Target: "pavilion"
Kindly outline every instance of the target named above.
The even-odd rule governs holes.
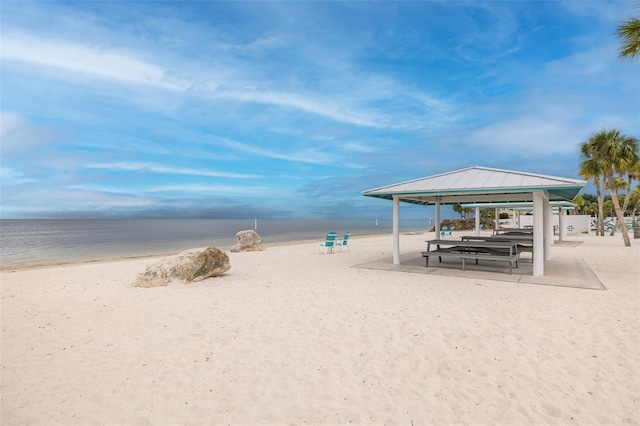
[[[393,264],[400,265],[399,222],[400,210],[399,205],[400,201],[414,204],[435,205],[435,231],[437,237],[440,229],[440,206],[445,205],[477,203],[532,203],[534,220],[533,239],[533,276],[544,276],[544,261],[550,260],[550,247],[553,241],[553,230],[551,201],[570,201],[586,186],[586,181],[531,173],[475,166],[459,170],[367,190],[361,193],[365,196],[393,200]]]
[[[511,203],[475,203],[461,204],[462,207],[469,208],[475,208],[475,234],[479,236],[480,224],[480,209],[494,208],[496,214],[494,223],[499,224],[499,209],[510,210],[514,212],[514,221],[519,223],[520,212],[531,212],[533,209],[533,202],[521,203]],[[550,201],[549,204],[553,211],[558,213],[559,219],[559,240],[562,241],[566,231],[563,222],[564,212],[570,210],[575,210],[576,204],[566,201]],[[516,225],[512,225],[513,227],[517,227]]]

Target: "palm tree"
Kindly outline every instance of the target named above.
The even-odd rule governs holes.
[[[593,178],[596,191],[597,204],[596,227],[596,235],[604,236],[604,211],[603,207],[604,201],[604,197],[602,189],[602,182],[601,178],[603,174],[603,168],[598,159],[591,154],[592,146],[589,141],[581,144],[580,147],[582,157],[586,159],[580,164],[580,175],[587,180]]]
[[[611,198],[618,222],[620,226],[626,248],[631,245],[629,237],[624,221],[624,213],[620,205],[614,178],[614,173],[624,173],[635,167],[640,157],[638,153],[638,141],[636,138],[623,134],[617,129],[611,130],[604,130],[592,136],[588,141],[581,144],[581,153],[586,160],[582,165],[586,163],[591,164],[598,169],[598,174],[602,174],[608,185],[611,194]]]
[[[627,182],[623,178],[615,176],[614,179],[614,189],[617,195],[620,189],[626,188]],[[621,208],[623,215],[626,211],[627,206],[629,201],[623,198],[623,204]],[[610,236],[615,236],[615,231],[619,227],[615,226],[611,228]],[[610,185],[607,180],[605,183],[605,190],[609,190],[611,193],[611,189]]]
[[[461,220],[463,217],[463,208],[461,204],[459,203],[455,203],[452,208],[454,212],[456,212],[460,214]]]
[[[640,54],[640,18],[636,17],[632,17],[624,22],[617,28],[617,35],[621,38],[623,43],[620,49],[619,56],[622,58],[637,58]]]
[[[626,211],[629,205],[629,202],[632,197],[632,184],[634,180],[640,180],[640,160],[634,166],[630,167],[627,171],[627,179],[625,187],[625,196],[623,208],[623,211],[627,212]],[[635,220],[635,214],[634,216],[634,222]]]
[[[572,202],[575,204],[576,204],[578,212],[581,213],[582,213],[586,203],[586,200],[581,195],[577,195],[573,198]]]
[[[634,222],[634,226],[638,226],[638,222],[636,218],[637,211],[640,207],[640,185],[634,189],[631,194],[631,203],[633,203],[633,206],[631,214]]]

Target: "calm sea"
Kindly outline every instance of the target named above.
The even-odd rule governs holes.
[[[190,219],[186,220],[154,219],[150,220],[0,220],[0,268],[5,269],[19,267],[112,259],[177,253],[187,249],[212,245],[221,248],[229,248],[236,243],[235,233],[244,230],[255,229],[255,220],[215,219]],[[337,231],[339,235],[347,230],[352,230],[352,236],[383,234],[391,233],[392,221],[358,220],[257,220],[257,231],[264,244],[322,239],[328,231]],[[427,221],[401,221],[400,227],[404,231],[427,229]]]

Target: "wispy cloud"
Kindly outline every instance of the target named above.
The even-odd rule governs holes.
[[[3,34],[1,56],[2,60],[22,62],[34,65],[52,67],[62,70],[85,74],[101,78],[131,83],[148,85],[173,90],[185,90],[184,84],[168,81],[165,70],[161,67],[144,61],[131,53],[114,49],[60,40],[50,39],[24,34],[9,33]]]
[[[23,122],[21,115],[15,112],[11,111],[0,111],[0,138],[5,136],[15,129],[21,126]]]
[[[0,183],[3,185],[14,185],[28,183],[36,182],[36,180],[28,177],[28,176],[21,172],[13,169],[9,167],[4,167],[0,166]]]
[[[305,149],[295,152],[285,152],[265,149],[259,146],[245,144],[226,138],[219,138],[218,144],[231,149],[244,153],[261,157],[287,161],[290,162],[297,162],[313,164],[331,164],[336,162],[339,158],[338,156],[326,153],[314,148]]]
[[[457,42],[456,51],[467,60],[481,62],[486,62],[509,56],[523,48],[520,38],[522,31],[511,8],[499,2],[477,3],[459,5],[464,20],[467,28],[454,38]],[[484,19],[477,19],[480,15]]]
[[[267,193],[272,191],[267,187],[257,186],[244,186],[222,185],[189,184],[188,184],[181,185],[165,185],[146,188],[145,192],[157,193],[172,192],[177,192],[185,194],[191,194],[195,193],[223,195],[259,195],[263,196]]]
[[[629,2],[594,1],[584,6],[575,2],[256,2],[7,2],[2,9],[2,109],[0,113],[2,211],[65,210],[103,212],[148,211],[175,216],[190,208],[215,215],[246,212],[280,215],[290,213],[323,215],[329,199],[339,202],[338,210],[366,214],[372,204],[359,195],[363,189],[476,164],[573,177],[578,161],[576,143],[602,127],[618,127],[629,133],[637,132],[639,81],[635,64],[618,61],[614,25],[634,10]]]
[[[235,102],[271,105],[319,116],[333,121],[366,127],[381,128],[415,128],[424,127],[426,113],[444,117],[440,112],[445,103],[427,95],[407,89],[398,84],[380,77],[361,79],[354,79],[351,74],[339,77],[333,82],[343,86],[350,84],[349,92],[322,93],[306,88],[300,91],[274,90],[262,80],[250,80],[242,70],[227,69],[217,78],[213,80],[206,76],[218,71],[208,69],[192,70],[190,76],[171,65],[159,65],[141,57],[139,53],[108,46],[88,44],[39,36],[34,34],[11,32],[3,35],[3,46],[0,57],[4,61],[22,63],[90,76],[108,81],[152,87],[197,96],[230,100]],[[404,114],[398,116],[397,111],[385,111],[379,108],[372,109],[363,106],[372,101],[403,104]],[[61,75],[73,82],[73,76]],[[235,63],[236,67],[249,65],[242,63]]]
[[[190,168],[183,168],[167,166],[158,164],[138,162],[122,162],[89,163],[85,165],[86,168],[93,169],[101,169],[127,171],[146,172],[153,173],[172,174],[227,178],[242,179],[256,179],[264,177],[260,175],[206,170],[202,170]]]
[[[535,154],[552,155],[560,153],[573,153],[576,149],[576,144],[580,139],[582,131],[575,126],[560,117],[533,115],[529,117],[521,117],[511,120],[505,120],[498,123],[493,123],[479,129],[470,135],[469,140],[476,148],[487,148],[496,151],[497,155],[513,154],[530,155]]]

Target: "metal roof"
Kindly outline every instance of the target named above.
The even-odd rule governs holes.
[[[392,199],[394,195],[399,197],[401,201],[418,204],[434,204],[438,202],[446,204],[477,202],[492,202],[496,203],[515,202],[533,202],[533,191],[543,190],[548,192],[550,201],[565,201],[572,200],[586,184],[586,181],[531,173],[475,166],[472,167],[390,185],[364,191],[362,195],[386,199]]]

